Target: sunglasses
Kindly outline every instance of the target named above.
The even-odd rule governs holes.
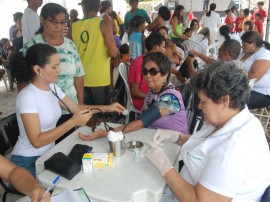
[[[156,76],[159,72],[160,74],[160,71],[153,67],[154,68],[151,68],[148,70],[145,68],[142,69],[142,73],[145,77],[148,73],[152,76]]]
[[[67,20],[63,20],[59,21],[54,19],[45,19],[48,21],[53,25],[59,25],[57,24],[63,25],[61,26],[67,25]]]

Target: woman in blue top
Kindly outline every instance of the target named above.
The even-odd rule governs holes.
[[[130,28],[131,34],[129,39],[130,53],[130,59],[132,60],[140,56],[146,52],[145,45],[145,40],[146,38],[144,34],[143,33],[145,29],[145,21],[143,17],[141,16],[136,16],[131,20],[130,24]]]

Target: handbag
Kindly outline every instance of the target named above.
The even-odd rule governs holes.
[[[85,153],[90,153],[92,151],[93,147],[87,145],[77,144],[72,148],[72,149],[68,156],[67,157],[72,159],[78,163],[80,165],[82,165],[82,158]]]
[[[80,172],[82,163],[82,158],[85,153],[89,153],[91,152],[93,147],[87,145],[77,144],[75,145],[74,145],[71,151],[68,156],[67,156],[61,152],[56,153],[47,160],[44,162],[45,168],[54,172],[70,180],[79,172]]]
[[[47,160],[44,163],[45,169],[50,170],[64,177],[69,180],[71,180],[81,169],[81,165],[74,160],[70,158],[69,158],[64,154],[61,152],[57,152],[59,153],[56,153]]]

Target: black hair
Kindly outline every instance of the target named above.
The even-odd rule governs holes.
[[[171,15],[169,9],[165,6],[161,6],[158,11],[158,14],[162,17],[164,21],[168,21],[170,19]]]
[[[13,21],[16,23],[18,19],[22,17],[23,15],[23,13],[19,12],[17,12],[13,14]]]
[[[135,31],[138,27],[145,23],[145,21],[144,17],[143,17],[139,15],[136,15],[138,16],[134,16],[131,20],[130,23],[130,27],[131,31]]]
[[[254,14],[260,18],[262,17],[262,14],[258,12],[256,14]]]
[[[178,7],[177,5],[173,14],[172,18],[177,17],[178,21],[182,23],[183,24],[184,23],[184,19],[183,14],[180,18],[180,14],[181,10],[185,9],[184,6],[180,5],[178,5]]]
[[[206,14],[207,17],[210,17],[211,15],[211,11],[214,11],[216,8],[216,4],[215,3],[211,3],[210,5],[210,9]]]
[[[244,109],[245,105],[248,101],[250,92],[249,81],[246,71],[242,69],[234,62],[219,62],[209,65],[207,65],[205,69],[201,70],[192,80],[192,83],[196,90],[196,91],[203,90],[208,98],[209,97],[212,101],[216,103],[220,103],[222,97],[228,95],[230,98],[230,103],[229,107],[233,109],[237,109],[241,110]]]
[[[156,32],[152,32],[145,40],[145,46],[148,52],[152,50],[155,46],[160,46],[164,40],[165,43],[165,39],[160,33]]]
[[[230,32],[230,28],[226,25],[224,25],[220,27],[219,31],[221,35],[225,37],[225,40],[231,39],[230,34],[229,36]]]
[[[102,1],[100,5],[101,5],[101,8],[100,13],[102,13],[107,9],[112,6],[110,1]]]
[[[253,30],[253,22],[249,20],[248,20],[244,22],[244,25],[248,25],[249,26],[249,30]]]
[[[198,26],[199,25],[199,21],[197,19],[193,19],[190,24],[190,28],[192,28],[193,30],[195,22],[197,22]]]
[[[189,32],[194,30],[191,28],[186,28],[184,32],[185,35]]]
[[[66,17],[67,20],[68,18],[68,14],[66,9],[60,5],[55,3],[48,3],[44,5],[41,10],[40,16],[44,18],[44,20],[49,19],[47,18],[55,19],[55,16],[61,13],[64,13]],[[43,25],[41,25],[41,26],[37,32],[36,34],[41,33],[43,33],[44,29]]]
[[[229,40],[225,40],[222,45],[223,49],[229,53],[232,59],[232,60],[236,60],[238,57],[240,53],[241,49],[241,45],[237,40],[233,39],[227,39]]]
[[[235,12],[233,11],[238,9],[237,8],[236,6],[232,6],[230,10],[232,11],[230,12]]]
[[[0,41],[0,47],[3,48],[4,44],[5,44],[10,41],[9,40],[8,38],[2,38]]]
[[[128,54],[129,52],[129,45],[125,43],[126,44],[121,45],[119,48],[119,52],[122,54]]]
[[[163,27],[158,28],[158,32],[163,29],[167,32],[168,35],[169,29],[165,26],[161,26]]]
[[[247,8],[243,10],[243,12],[245,16],[249,16],[250,10]]]
[[[144,56],[143,61],[142,67],[145,68],[145,64],[150,61],[155,63],[159,69],[162,76],[168,74],[167,78],[167,82],[169,81],[170,75],[171,63],[167,56],[160,52],[151,52],[149,53],[148,53]]]
[[[29,48],[26,53],[25,57],[24,57],[22,52],[19,52],[14,55],[10,62],[11,72],[11,76],[15,81],[23,83],[28,83],[32,81],[35,76],[35,73],[33,69],[34,66],[37,65],[41,68],[42,68],[47,64],[50,62],[50,57],[54,54],[58,54],[57,50],[53,47],[47,44],[35,44]]]
[[[232,11],[229,9],[224,12],[227,14]]]
[[[81,4],[83,5],[83,12],[85,16],[87,13],[91,11],[98,12],[100,5],[101,1],[100,3],[100,0],[82,0]]]
[[[251,31],[253,30],[249,31],[248,31],[244,33],[241,37],[242,42],[245,42],[250,44],[254,42],[256,45],[256,47],[260,47],[259,48],[263,46],[264,45],[266,49],[270,50],[270,44],[268,42],[264,41],[263,40],[263,39],[260,33],[256,31]]]

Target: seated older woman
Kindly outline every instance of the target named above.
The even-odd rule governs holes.
[[[249,95],[249,81],[245,72],[232,62],[225,62],[221,63],[216,63],[201,71],[197,75],[193,80],[200,99],[199,107],[203,112],[205,123],[201,130],[191,136],[169,131],[160,130],[154,135],[153,142],[146,142],[150,145],[150,149],[146,153],[146,157],[157,167],[178,200],[183,201],[202,201],[209,202],[216,201],[220,202],[239,201],[251,201],[256,202],[260,200],[266,188],[270,183],[270,160],[269,149],[261,123],[248,109],[245,105]],[[179,174],[174,167],[159,144],[164,141],[174,142],[182,146],[181,153],[184,162],[184,166]]]
[[[239,59],[244,63],[248,72],[248,79],[252,79],[256,78],[256,81],[251,92],[251,95],[248,104],[247,103],[249,109],[252,109],[266,107],[270,105],[270,43],[263,41],[262,36],[258,32],[254,31],[247,31],[241,37],[242,41],[242,45],[243,53],[239,55]]]
[[[143,62],[142,74],[143,74],[147,84],[151,90],[148,93],[144,102],[143,111],[139,119],[134,121],[130,123],[125,126],[121,126],[114,129],[114,131],[118,131],[129,132],[141,129],[141,128],[168,129],[185,133],[188,132],[186,113],[182,98],[181,93],[175,89],[173,85],[169,82],[171,63],[167,57],[163,54],[159,52],[155,52],[153,53],[149,53],[144,57]],[[107,136],[107,131],[101,131],[103,130],[92,133],[91,135],[78,134],[83,140],[93,140],[98,138]]]

